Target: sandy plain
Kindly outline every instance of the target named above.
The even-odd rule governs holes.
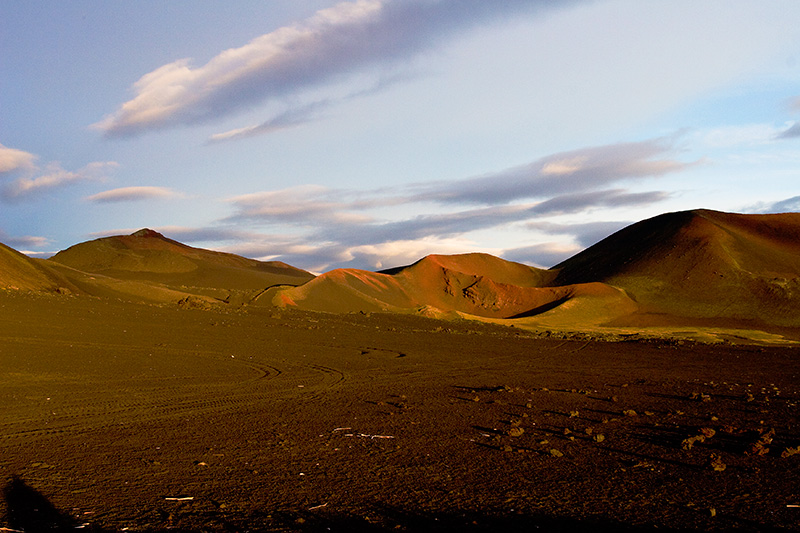
[[[189,309],[83,296],[0,291],[0,475],[4,485],[0,525],[16,530],[177,531],[605,531],[800,531],[800,430],[800,351],[799,347],[632,338],[627,342],[603,342],[579,335],[547,334],[465,320],[443,321],[411,315],[372,313],[331,314],[257,307]]]

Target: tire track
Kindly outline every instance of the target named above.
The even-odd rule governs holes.
[[[0,417],[0,440],[37,438],[69,433],[73,434],[106,428],[203,414],[225,412],[282,399],[295,398],[305,400],[318,398],[324,391],[339,387],[348,379],[347,374],[335,368],[317,364],[287,364],[279,366],[211,350],[199,350],[164,347],[139,347],[121,344],[105,344],[85,342],[57,342],[26,338],[15,338],[11,341],[26,346],[43,346],[54,352],[64,349],[128,355],[167,357],[182,356],[188,365],[200,359],[224,369],[230,365],[244,367],[252,373],[248,376],[239,372],[228,372],[222,375],[147,376],[143,377],[106,379],[99,377],[101,389],[81,390],[80,381],[71,380],[69,387],[78,389],[61,393],[74,396],[69,399],[45,403],[43,395],[41,401],[18,407],[10,406]],[[299,397],[295,380],[305,381],[312,376],[321,376],[321,380],[307,384]],[[54,379],[49,383],[45,382],[42,388],[63,386],[63,380]]]
[[[82,380],[95,380],[100,388],[82,385],[80,376],[52,374],[45,380],[34,383],[42,401],[22,400],[16,404],[7,401],[4,412],[0,414],[0,439],[26,438],[57,433],[83,431],[114,425],[194,414],[232,410],[251,403],[267,399],[281,385],[267,386],[284,374],[284,369],[270,364],[247,360],[216,351],[134,346],[112,343],[76,342],[4,337],[4,346],[15,344],[24,348],[43,349],[63,357],[59,352],[77,353],[84,364],[91,365],[91,359],[86,359],[86,352],[115,355],[115,361],[102,361],[114,371],[114,363],[124,367],[133,354],[139,359],[153,357],[186,359],[175,363],[178,367],[196,368],[198,359],[203,359],[204,375],[151,376],[107,379],[103,376],[84,376]],[[59,390],[59,399],[51,403],[43,397],[50,389]],[[170,365],[166,364],[157,371],[169,371]],[[220,367],[216,373],[212,365],[209,371],[208,363]],[[230,371],[230,364],[239,367],[235,372]]]

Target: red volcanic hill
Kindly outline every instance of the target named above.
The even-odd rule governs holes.
[[[0,243],[0,288],[33,291],[56,291],[62,288],[68,287],[72,288],[65,279],[46,267],[44,261],[30,258]]]
[[[717,320],[722,319],[752,321],[783,326],[800,326],[800,214],[743,215],[704,210],[695,210],[661,215],[625,228],[553,268],[558,273],[552,285],[601,282],[624,289],[637,303],[644,314]]]
[[[147,298],[146,284],[155,284],[173,291],[210,296],[222,300],[231,301],[231,295],[240,303],[250,301],[268,288],[280,285],[300,285],[313,278],[312,274],[279,262],[263,262],[231,254],[191,247],[165,237],[159,233],[148,229],[142,229],[130,235],[108,237],[78,244],[56,254],[48,261],[76,271],[93,275],[92,282],[99,279],[129,282],[124,285],[113,283],[115,288]],[[169,292],[154,299],[160,300],[171,297]],[[85,276],[82,281],[87,284]]]
[[[556,307],[575,298],[583,296],[619,299],[627,299],[617,290],[599,283],[558,287],[549,286],[557,273],[505,260],[485,254],[473,253],[453,256],[430,255],[412,265],[377,273],[354,269],[339,269],[321,275],[303,286],[281,290],[272,301],[279,305],[297,306],[305,309],[332,312],[375,311],[404,311],[415,310],[435,314],[460,313],[484,318],[503,319],[535,315]],[[620,303],[626,313],[633,309]]]

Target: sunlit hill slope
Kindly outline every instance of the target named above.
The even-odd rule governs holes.
[[[97,292],[101,284],[105,290],[119,291],[140,299],[162,300],[186,294],[201,296],[230,303],[251,303],[266,289],[279,285],[299,285],[313,278],[312,274],[279,262],[263,262],[226,253],[194,248],[167,238],[153,230],[143,229],[130,235],[108,237],[78,244],[56,254],[48,261],[70,269],[62,269],[63,273],[89,293]],[[158,294],[150,293],[151,287],[159,288]],[[77,273],[93,274],[90,279]]]

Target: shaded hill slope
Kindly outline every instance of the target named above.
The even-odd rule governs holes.
[[[0,288],[31,291],[56,291],[66,289],[75,290],[68,281],[47,267],[44,261],[31,258],[5,245],[0,242]]]
[[[667,314],[679,317],[748,320],[784,326],[800,326],[800,214],[750,215],[733,214],[707,210],[696,210],[661,215],[632,225],[621,230],[553,268],[557,273],[553,286],[591,282],[602,282],[624,289],[639,305],[642,312]]]
[[[227,253],[191,247],[165,237],[159,233],[148,229],[143,229],[130,235],[107,237],[75,245],[54,255],[49,261],[74,270],[73,274],[81,278],[84,284],[101,279],[81,277],[78,273],[87,273],[102,276],[106,286],[112,283],[124,292],[134,292],[146,298],[141,283],[156,284],[182,293],[199,294],[227,301],[235,300],[242,303],[250,301],[267,288],[278,285],[300,285],[313,278],[312,274],[279,262],[263,262]],[[117,282],[128,282],[124,286]]]

